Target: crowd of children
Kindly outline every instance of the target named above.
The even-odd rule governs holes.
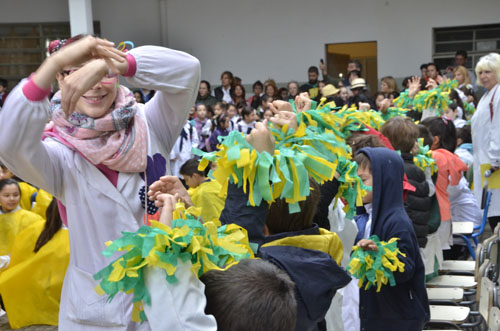
[[[0,184],[0,301],[13,328],[36,324],[58,325],[61,330],[357,330],[421,330],[430,317],[425,281],[434,276],[444,258],[466,258],[461,241],[452,237],[453,222],[481,220],[480,198],[486,164],[493,173],[500,165],[500,141],[494,132],[499,118],[500,93],[496,94],[500,75],[500,56],[492,53],[479,61],[476,72],[485,94],[477,101],[467,71],[459,66],[452,72],[457,82],[447,80],[430,70],[429,76],[409,78],[400,96],[394,78],[383,77],[380,92],[373,101],[366,94],[366,85],[355,63],[347,81],[318,81],[318,68],[309,68],[309,82],[301,87],[294,81],[279,91],[274,80],[253,83],[254,96],[246,100],[244,88],[229,71],[221,74],[222,85],[211,94],[209,82],[200,80],[199,61],[190,55],[162,47],[144,46],[121,53],[109,40],[80,36],[50,44],[51,54],[34,74],[11,91],[0,113],[0,159],[3,163]],[[381,245],[398,242],[394,256],[399,266],[387,273],[391,284],[363,286],[345,261],[354,245],[374,259],[379,254],[388,254]],[[144,226],[169,240],[143,240],[145,247],[126,246],[127,253],[105,253],[107,240],[112,248],[135,234],[147,238]],[[159,244],[170,257],[144,256],[137,266],[122,258]],[[195,229],[204,224],[203,236],[181,217],[183,207],[196,216]],[[152,93],[135,95],[117,82],[120,74],[132,85]],[[111,287],[99,282],[106,267],[115,270],[104,281],[119,284]],[[500,215],[494,207],[489,214],[492,228],[498,222]],[[48,103],[47,97],[55,80],[61,88]],[[228,235],[225,230],[233,226],[243,230]],[[132,320],[138,309],[142,324]],[[346,225],[354,215],[355,229]],[[220,257],[216,262],[206,258],[206,254]],[[492,189],[494,202],[500,197],[496,189]],[[329,230],[348,231],[340,236]]]

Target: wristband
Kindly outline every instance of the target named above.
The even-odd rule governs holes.
[[[46,98],[51,92],[51,88],[45,89],[42,88],[37,85],[36,84],[33,80],[33,74],[31,74],[28,80],[28,81],[22,88],[23,93],[28,100],[33,101],[40,101]]]

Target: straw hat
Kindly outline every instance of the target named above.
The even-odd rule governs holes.
[[[331,96],[336,94],[339,93],[339,89],[337,89],[333,84],[329,84],[324,86],[321,93],[325,97]]]
[[[366,88],[366,83],[364,79],[362,78],[357,78],[353,80],[350,87],[351,89],[362,88]]]

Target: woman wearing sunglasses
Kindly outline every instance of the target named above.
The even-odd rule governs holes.
[[[62,205],[62,215],[66,214],[70,240],[71,257],[62,292],[59,319],[59,330],[149,330],[149,325],[130,322],[132,309],[131,296],[118,295],[108,304],[105,296],[99,296],[94,289],[97,285],[92,276],[110,262],[101,254],[107,240],[118,238],[122,231],[136,231],[156,210],[153,203],[145,199],[146,186],[170,171],[167,160],[171,149],[187,119],[189,110],[195,101],[200,80],[200,67],[197,59],[185,53],[155,46],[138,47],[125,53],[114,48],[114,44],[105,40],[88,36],[50,43],[51,54],[30,78],[24,80],[11,92],[0,115],[0,158],[16,175],[54,195]],[[130,85],[157,91],[153,99],[145,105],[137,103],[130,90],[119,84],[119,76],[124,77]],[[52,85],[56,80],[60,88],[49,103],[47,99]],[[48,116],[51,121],[46,127]]]

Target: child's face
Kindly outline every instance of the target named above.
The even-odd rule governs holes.
[[[375,101],[376,103],[377,109],[380,109],[383,99],[384,101],[384,96],[382,95],[378,95]]]
[[[225,119],[227,120],[222,121],[220,124],[221,129],[227,129],[229,126],[229,119]]]
[[[458,116],[457,112],[450,108],[448,108],[445,112],[445,116],[449,118],[454,121]]]
[[[216,106],[213,108],[214,112],[214,117],[218,116],[218,115],[222,114],[223,111],[221,107],[220,106]]]
[[[234,118],[232,117],[236,116],[237,112],[236,107],[233,105],[231,105],[228,109],[228,114],[230,118]]]
[[[2,190],[0,192],[0,205],[3,212],[10,212],[17,208],[20,198],[20,193],[18,188],[17,185],[13,184],[7,184],[9,185],[4,186]]]
[[[256,95],[260,95],[262,93],[263,87],[260,85],[256,85],[253,89],[253,93]]]
[[[363,184],[372,188],[373,191],[373,177],[371,171],[371,169],[367,167],[358,167],[357,173],[363,182]],[[367,191],[367,193],[362,199],[363,204],[365,204],[372,203],[373,199],[373,192],[371,191]]]
[[[205,119],[207,115],[207,111],[205,105],[201,104],[197,106],[196,113],[198,119],[203,120]]]
[[[199,184],[197,179],[197,175],[199,178],[199,175],[195,173],[196,174],[190,175],[192,176],[186,175],[182,175],[187,186],[191,188],[196,188]]]
[[[263,117],[264,119],[271,120],[269,119],[273,116],[273,112],[269,109],[268,109],[264,112]]]

